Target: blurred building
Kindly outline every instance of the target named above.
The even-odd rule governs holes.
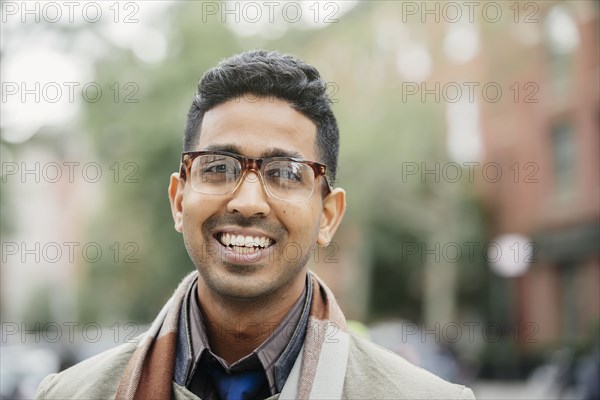
[[[567,344],[581,350],[597,337],[600,326],[600,126],[599,2],[586,1],[546,1],[540,2],[504,3],[497,14],[475,14],[474,24],[464,18],[454,21],[449,7],[439,6],[439,22],[425,14],[423,24],[416,23],[411,29],[422,29],[432,56],[429,74],[410,88],[422,102],[442,103],[446,114],[447,150],[449,159],[463,167],[463,176],[469,172],[468,183],[483,199],[488,236],[480,240],[479,249],[497,243],[506,235],[517,235],[526,240],[502,244],[502,249],[514,264],[498,274],[493,263],[494,255],[483,255],[493,271],[486,271],[488,291],[481,300],[486,322],[501,326],[500,341],[487,340],[487,356],[482,357],[483,368],[494,365],[486,376],[522,377],[551,350]]]
[[[480,334],[495,350],[489,350],[490,364],[500,365],[499,358],[504,357],[512,367],[531,356],[540,357],[542,351],[566,344],[586,345],[597,331],[600,321],[600,134],[600,77],[598,23],[599,3],[587,1],[546,1],[541,2],[501,3],[498,10],[485,6],[475,9],[471,21],[466,9],[441,2],[396,4],[391,2],[378,2],[373,8],[374,29],[382,38],[377,60],[383,72],[367,74],[360,81],[393,76],[387,68],[391,65],[397,69],[397,77],[386,83],[399,91],[395,105],[402,110],[417,102],[435,106],[433,119],[445,118],[448,160],[463,167],[463,180],[483,198],[488,237],[480,237],[478,250],[506,235],[519,235],[532,242],[505,243],[503,250],[520,270],[508,271],[504,276],[486,270],[488,290],[478,304],[466,305],[478,310],[468,315],[464,303],[458,305],[459,273],[470,274],[467,285],[481,285],[480,272],[465,271],[478,260],[465,256],[461,262],[436,262],[421,269],[432,271],[424,274],[424,289],[418,296],[425,324],[449,321],[481,322],[501,326],[501,339],[497,341]],[[427,244],[432,250],[436,241],[443,244],[462,240],[456,231],[469,225],[450,200],[452,189],[458,189],[446,163],[437,173],[436,189],[443,205],[439,214],[454,216],[457,220],[439,218],[430,203],[418,205],[433,217],[432,231],[443,234]],[[357,291],[344,293],[339,277],[368,284],[375,269],[348,274],[353,262],[344,262],[345,274],[329,265],[320,274],[339,278],[329,280],[344,305]],[[352,316],[364,316],[364,308],[350,306]],[[344,245],[349,232],[342,229],[336,238]],[[421,187],[432,179],[421,172]],[[418,163],[434,171],[434,162]],[[522,373],[508,371],[513,377]],[[383,289],[371,282],[376,291]],[[395,197],[397,204],[406,200]],[[408,217],[400,225],[407,225]]]
[[[503,234],[521,234],[533,241],[532,254],[516,251],[515,257],[528,258],[529,266],[521,276],[506,279],[511,297],[508,312],[522,330],[518,342],[521,351],[526,353],[563,344],[584,345],[597,333],[600,320],[600,262],[599,253],[600,231],[600,140],[599,53],[598,2],[538,2],[540,9],[528,23],[521,23],[508,35],[485,38],[480,62],[483,80],[496,81],[504,91],[500,101],[481,101],[481,128],[484,165],[494,163],[502,172],[502,179],[491,176],[483,176],[482,185],[488,211],[491,237]]]

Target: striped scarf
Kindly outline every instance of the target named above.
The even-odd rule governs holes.
[[[287,396],[303,399],[313,397],[317,389],[323,384],[328,392],[332,389],[332,381],[343,381],[346,361],[337,350],[343,344],[347,346],[347,338],[345,334],[346,324],[345,319],[331,292],[319,278],[309,272],[313,287],[309,319],[304,346],[288,380],[295,387],[284,387],[282,398]],[[153,322],[150,328],[139,340],[136,350],[129,361],[121,379],[116,395],[116,400],[138,400],[155,399],[166,400],[171,398],[171,392],[177,342],[177,333],[180,309],[186,295],[198,273],[194,271],[185,277]],[[328,377],[332,369],[342,370],[342,376]],[[322,351],[329,342],[336,345],[328,347],[328,351],[323,353],[333,354],[324,358]],[[320,363],[326,365],[334,361],[336,368],[322,367],[318,368]],[[322,382],[315,384],[316,374],[322,375]],[[334,352],[329,351],[334,347]]]

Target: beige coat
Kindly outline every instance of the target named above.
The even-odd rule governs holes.
[[[426,371],[411,364],[403,358],[368,341],[352,334],[343,333],[320,357],[310,398],[379,399],[474,399],[473,391],[463,386],[449,383]],[[39,386],[36,399],[114,399],[124,369],[136,347],[136,343],[126,343],[82,362],[60,373],[48,376]],[[297,362],[289,376],[282,392],[269,399],[294,398],[298,378],[294,371],[300,369],[299,360],[303,357],[299,356]],[[171,397],[178,400],[199,398],[185,388],[173,383]]]

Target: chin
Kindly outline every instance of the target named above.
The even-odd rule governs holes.
[[[226,272],[222,274],[204,273],[200,271],[200,275],[204,281],[205,285],[213,292],[219,296],[224,298],[239,299],[246,299],[250,300],[266,296],[276,290],[271,287],[268,282],[265,282],[261,279],[248,273],[244,273],[230,274]],[[249,268],[246,266],[241,266],[241,268]]]

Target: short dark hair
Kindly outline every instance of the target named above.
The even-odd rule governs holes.
[[[257,97],[275,97],[289,102],[291,106],[314,122],[317,128],[316,143],[320,161],[327,166],[327,173],[330,183],[335,183],[339,145],[339,132],[336,120],[331,107],[331,100],[326,92],[327,87],[316,68],[291,55],[282,55],[277,52],[269,52],[262,50],[254,50],[235,55],[222,61],[216,66],[207,71],[198,83],[198,89],[187,116],[184,144],[184,151],[192,151],[196,145],[204,114],[212,108],[231,99],[250,94]]]

